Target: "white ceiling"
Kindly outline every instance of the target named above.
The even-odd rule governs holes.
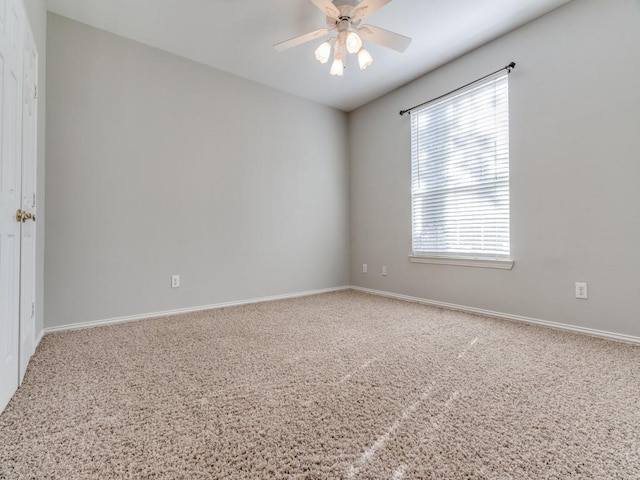
[[[413,38],[413,42],[403,54],[374,45],[366,44],[374,58],[374,64],[364,71],[359,70],[355,57],[351,59],[342,78],[329,76],[329,64],[322,65],[314,59],[314,49],[323,41],[317,40],[280,53],[273,49],[272,44],[325,26],[325,16],[308,0],[47,0],[48,10],[64,16],[302,97],[346,111],[350,111],[521,25],[531,21],[570,0],[395,0],[363,21]]]

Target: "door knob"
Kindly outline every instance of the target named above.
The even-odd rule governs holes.
[[[35,223],[36,219],[36,218],[35,214],[29,213],[18,209],[16,213],[16,221],[20,223],[24,223],[28,220],[33,220]]]

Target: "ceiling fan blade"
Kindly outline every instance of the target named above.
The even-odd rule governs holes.
[[[340,17],[340,10],[335,6],[331,0],[311,0],[311,2],[315,4],[327,17],[336,18]]]
[[[403,53],[408,47],[412,40],[411,38],[371,25],[364,25],[358,29],[358,34],[362,39]]]
[[[355,7],[354,14],[354,21],[368,16],[372,14],[390,2],[392,0],[363,0]]]
[[[296,46],[300,45],[309,41],[317,39],[326,36],[330,30],[327,28],[323,28],[318,30],[301,35],[282,42],[278,43],[274,45],[275,50],[279,51],[283,51]]]

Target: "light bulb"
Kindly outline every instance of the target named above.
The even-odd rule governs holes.
[[[362,47],[362,41],[358,34],[354,32],[350,32],[346,39],[346,46],[349,53],[353,54],[357,53]]]
[[[335,58],[332,65],[330,72],[330,75],[339,76],[343,76],[344,72],[344,66],[342,60],[338,58]]]
[[[315,53],[315,57],[320,63],[324,64],[328,62],[331,52],[331,45],[329,41],[323,43],[316,49]]]
[[[361,71],[365,69],[373,63],[373,59],[369,52],[362,48],[358,53],[358,60]]]

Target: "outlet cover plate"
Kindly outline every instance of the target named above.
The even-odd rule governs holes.
[[[588,299],[587,284],[586,282],[576,282],[575,285],[575,294],[576,298],[581,299]]]

